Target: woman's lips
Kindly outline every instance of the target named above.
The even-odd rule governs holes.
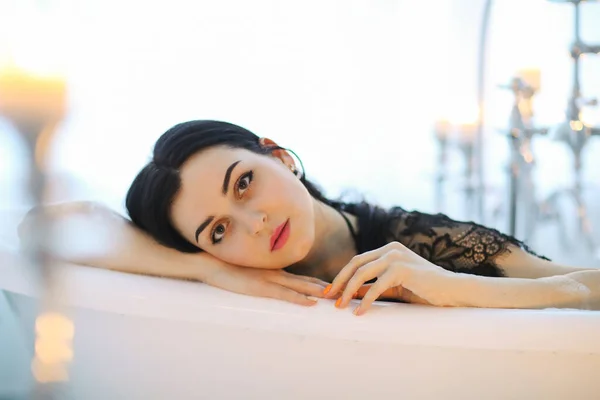
[[[290,228],[289,219],[284,222],[284,223],[277,227],[274,233],[271,238],[271,251],[277,250],[283,247],[287,241],[289,237],[290,233]]]

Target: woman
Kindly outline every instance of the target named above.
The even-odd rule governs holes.
[[[363,202],[349,204],[327,199],[299,170],[289,152],[269,139],[261,138],[240,126],[218,121],[189,121],[175,126],[161,136],[155,146],[152,161],[139,172],[127,195],[126,204],[133,226],[125,226],[120,218],[113,219],[128,236],[128,245],[100,258],[73,260],[81,263],[131,272],[198,280],[235,292],[283,299],[306,305],[315,304],[309,296],[337,298],[336,307],[345,308],[354,296],[363,300],[353,312],[357,315],[364,314],[376,299],[389,299],[440,306],[519,308],[567,307],[600,309],[600,270],[561,266],[535,255],[517,240],[480,225],[454,221],[445,216],[410,212],[398,207],[387,210]],[[324,281],[331,282],[323,291]]]

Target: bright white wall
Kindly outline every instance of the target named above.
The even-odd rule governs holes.
[[[207,118],[222,119],[237,123],[295,150],[301,156],[311,178],[322,184],[333,197],[349,186],[385,205],[395,204],[432,211],[434,206],[433,183],[437,149],[430,129],[436,116],[458,114],[475,106],[476,55],[483,0],[442,0],[423,2],[403,0],[349,1],[311,1],[243,0],[151,2],[42,1],[1,0],[0,23],[4,44],[20,44],[21,54],[36,54],[38,62],[54,66],[51,49],[59,55],[57,63],[66,71],[71,86],[70,113],[60,131],[55,150],[54,167],[86,187],[59,194],[59,198],[97,198],[119,208],[128,185],[149,156],[153,142],[168,127],[183,120]],[[542,0],[495,1],[491,29],[488,80],[488,114],[491,120],[485,170],[491,184],[503,189],[507,146],[504,138],[491,128],[503,126],[510,106],[508,96],[495,88],[520,67],[537,66],[543,69],[543,90],[538,101],[541,120],[559,121],[570,83],[570,65],[566,50],[571,39],[571,7]],[[539,140],[539,175],[548,190],[569,180],[569,157],[562,146],[545,140]],[[0,176],[14,180],[23,153],[7,124],[0,126],[4,138],[1,151]],[[590,59],[582,69],[585,93],[600,95],[599,61]],[[583,14],[584,38],[600,40],[599,7],[589,4]],[[598,139],[589,147],[587,177],[600,182],[600,167],[590,154],[598,149]],[[7,184],[2,186],[0,197],[5,203],[18,201],[19,197]],[[451,169],[458,173],[463,166],[455,153]]]

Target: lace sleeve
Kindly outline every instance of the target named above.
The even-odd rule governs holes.
[[[431,215],[415,211],[409,212],[399,207],[391,209],[391,232],[394,240],[398,241],[425,259],[445,269],[456,272],[495,277],[502,277],[506,275],[498,263],[503,256],[511,252],[511,249],[519,248],[533,255],[547,260],[547,258],[538,256],[523,243],[513,237],[503,234],[497,230],[485,227],[472,222],[461,222],[453,220],[442,214]]]

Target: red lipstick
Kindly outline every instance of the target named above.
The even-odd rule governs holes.
[[[283,223],[275,229],[275,231],[271,237],[270,241],[271,247],[271,251],[277,250],[283,247],[287,241],[289,237],[290,233],[290,228],[289,219]]]

